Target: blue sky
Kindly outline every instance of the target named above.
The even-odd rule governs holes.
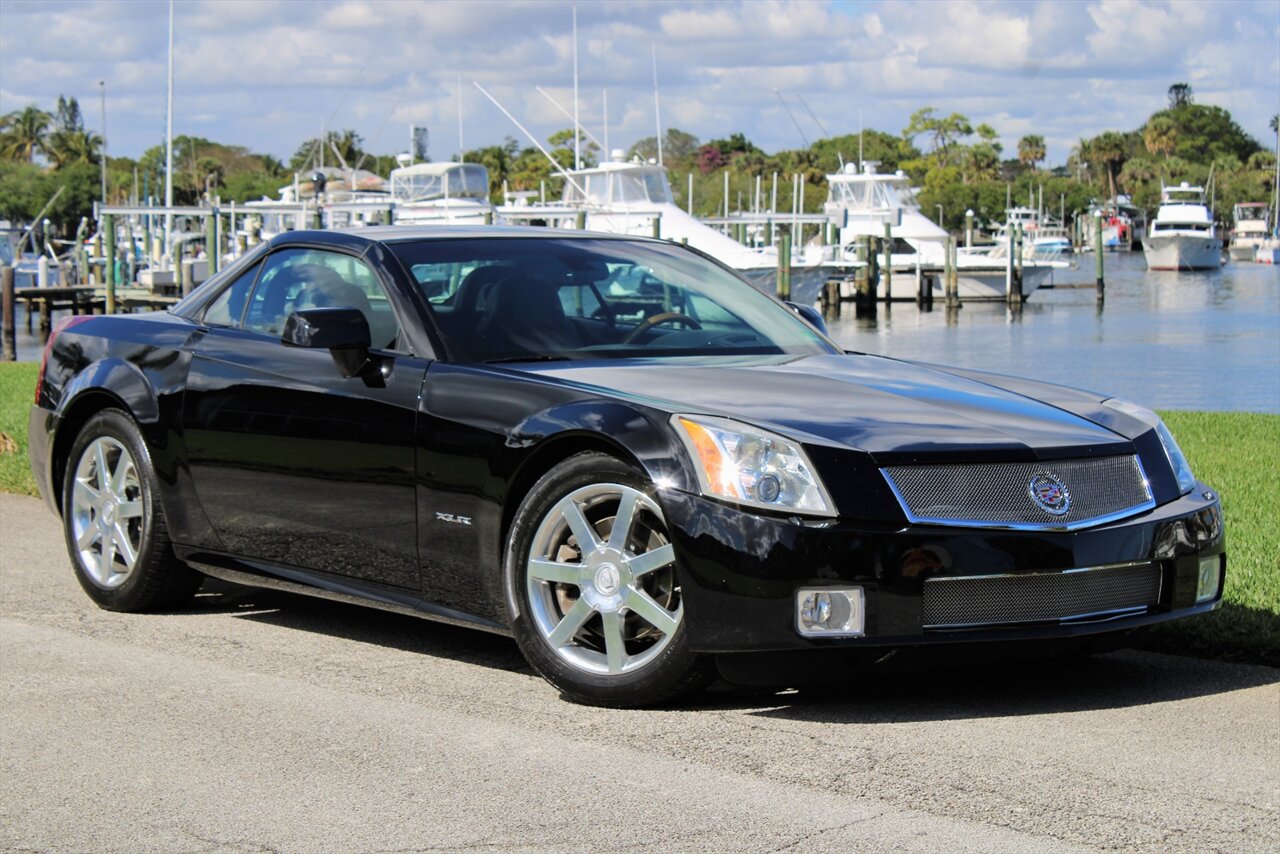
[[[704,140],[740,131],[769,151],[796,147],[823,134],[794,95],[800,95],[832,134],[855,132],[861,115],[866,127],[898,133],[919,106],[960,112],[997,128],[1008,151],[1027,132],[1047,137],[1051,164],[1063,161],[1075,140],[1108,129],[1132,130],[1165,104],[1170,83],[1189,82],[1199,102],[1227,107],[1247,132],[1273,147],[1267,122],[1280,108],[1280,0],[1073,0],[908,0],[896,2],[749,1],[653,2],[578,2],[580,97],[582,121],[598,138],[604,135],[603,91],[607,89],[609,144],[622,148],[654,131],[651,52],[656,50],[663,125],[680,127]],[[568,107],[572,97],[571,3],[558,0],[429,2],[389,0],[185,0],[176,4],[176,130],[288,158],[299,141],[327,126],[355,128],[376,153],[404,150],[410,123],[430,128],[432,159],[446,159],[458,149],[457,81],[463,84],[462,121],[466,148],[495,143],[519,132],[469,84],[478,80],[541,138],[569,124],[534,87],[540,85]],[[78,97],[94,130],[100,128],[98,80],[106,80],[108,140],[111,153],[132,156],[163,140],[167,3],[162,0],[0,0],[0,113],[35,102],[49,109],[60,92]],[[773,90],[788,96],[799,131]]]

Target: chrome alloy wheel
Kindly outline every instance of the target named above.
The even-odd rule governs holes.
[[[103,589],[115,589],[126,581],[135,567],[143,543],[144,500],[137,467],[127,448],[115,438],[101,435],[85,448],[77,464],[70,502],[72,534],[82,567],[92,582]]]
[[[654,499],[637,489],[617,483],[598,483],[578,488],[558,501],[541,521],[534,535],[526,565],[526,584],[532,619],[540,635],[563,661],[584,672],[605,675],[628,673],[644,667],[668,646],[684,615],[675,575],[674,550],[668,541],[662,513]]]

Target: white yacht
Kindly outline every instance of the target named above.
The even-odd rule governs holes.
[[[657,235],[665,239],[684,243],[735,269],[759,287],[772,292],[776,284],[777,247],[753,247],[742,244],[691,216],[675,204],[665,166],[637,161],[624,161],[621,150],[615,150],[610,160],[598,166],[569,171],[572,181],[566,180],[559,204],[545,206],[528,203],[501,206],[497,212],[504,220],[515,222],[537,221],[550,225],[570,225],[580,213],[585,216],[585,229],[606,233],[654,236],[657,219]],[[792,298],[798,302],[816,302],[821,284],[802,281],[801,272],[807,267],[817,270],[820,256],[802,246],[792,248]]]
[[[493,209],[489,201],[489,177],[486,167],[478,163],[430,162],[402,166],[392,171],[390,177],[390,194],[395,206],[395,223],[408,225],[429,224],[483,224]]]
[[[841,172],[828,176],[829,194],[824,210],[835,222],[842,223],[837,251],[849,257],[859,237],[884,238],[884,224],[888,221],[894,245],[891,252],[892,276],[890,298],[896,300],[915,299],[919,286],[915,276],[927,274],[935,278],[934,290],[940,295],[942,288],[940,273],[945,265],[944,241],[949,234],[924,215],[904,173],[878,173],[876,163],[866,162],[860,172],[854,164],[847,164]],[[1001,246],[980,249],[960,248],[957,253],[958,286],[961,300],[1006,299],[1007,251]],[[1024,260],[1022,264],[1022,295],[1025,300],[1049,278],[1054,269],[1069,267],[1066,261]]]
[[[1270,212],[1266,202],[1258,203],[1240,203],[1235,205],[1233,211],[1233,226],[1229,247],[1230,258],[1234,261],[1254,261],[1258,247],[1262,246],[1270,234]]]
[[[1006,210],[1006,222],[1001,226],[996,235],[996,245],[1003,245],[1007,243],[1009,230],[1018,226],[1022,227],[1024,238],[1024,258],[1035,260],[1055,260],[1064,255],[1073,252],[1070,237],[1065,228],[1053,222],[1047,217],[1042,219],[1040,214],[1036,209],[1027,207],[1014,207]]]
[[[1220,268],[1222,261],[1222,243],[1217,235],[1212,213],[1205,202],[1204,188],[1183,182],[1179,186],[1163,186],[1161,204],[1147,239],[1144,253],[1150,270],[1204,270]]]

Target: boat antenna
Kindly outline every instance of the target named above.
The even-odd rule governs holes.
[[[609,147],[609,137],[607,88],[602,89],[603,111],[604,153],[605,158],[611,158],[611,153]]]
[[[165,161],[165,203],[167,208],[165,218],[165,256],[169,255],[172,249],[173,207],[173,161],[172,157],[173,139],[173,93],[174,71],[174,0],[169,1],[168,30],[167,91]]]
[[[784,107],[796,128],[806,148],[809,148],[809,143],[802,129],[792,111],[779,91],[775,87],[774,92]]]
[[[859,138],[859,155],[858,160],[860,169],[864,160],[863,137],[863,124],[862,111],[858,110]]]
[[[487,98],[525,135],[550,163],[555,171],[579,192],[585,201],[586,194],[583,188],[564,167],[550,155],[539,141],[492,95],[477,81],[473,81],[473,85]]]
[[[563,114],[571,120],[577,121],[558,101],[540,86],[535,86],[536,91],[543,95],[549,101]],[[587,136],[592,141],[599,145],[601,144],[599,140],[585,128],[578,127],[579,131]]]
[[[459,152],[459,162],[462,162],[465,152],[465,148],[463,134],[463,121],[462,100],[463,90],[461,76],[457,76],[457,95],[456,99],[457,109]]]
[[[662,128],[660,117],[660,107],[659,92],[656,59],[656,44],[651,44],[651,51],[654,91],[656,137],[658,158],[658,166],[664,166],[663,153]]]
[[[805,108],[808,113],[818,126],[822,132],[824,138],[829,138],[830,134],[817,116],[804,99],[799,93],[795,93],[797,98]]]
[[[574,169],[582,168],[580,148],[580,142],[581,138],[579,116],[579,101],[578,90],[579,84],[578,61],[577,16],[575,3],[572,7],[573,35],[573,79],[574,101],[573,119],[574,127]]]

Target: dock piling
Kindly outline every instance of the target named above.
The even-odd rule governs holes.
[[[193,288],[194,278],[194,259],[183,257],[180,264],[181,292],[184,297],[190,293]]]
[[[780,226],[777,260],[777,295],[784,300],[789,300],[791,295],[791,236],[789,228]]]
[[[105,310],[107,314],[115,314],[116,291],[115,256],[116,252],[115,229],[114,217],[109,214],[103,214],[101,218],[101,231],[103,239],[105,254],[105,283],[106,293],[105,300],[106,306]]]
[[[211,214],[205,217],[205,232],[206,252],[208,267],[208,275],[212,276],[218,272],[218,259],[219,255],[218,238],[218,215],[216,207]]]
[[[1014,260],[1015,248],[1015,240],[1014,229],[1009,228],[1006,234],[1006,302],[1013,303],[1021,296],[1015,290]]]
[[[14,268],[8,265],[1,265],[0,270],[0,291],[2,291],[2,336],[3,342],[0,360],[7,361],[16,361],[16,331],[14,283]]]
[[[884,225],[882,277],[883,277],[886,303],[892,298],[892,254],[893,242],[890,223],[886,221]]]
[[[578,211],[575,218],[575,228],[578,230],[586,230],[586,211]]]
[[[1014,229],[1014,261],[1016,292],[1020,302],[1024,293],[1023,284],[1023,271],[1025,234],[1021,222]]]
[[[1096,270],[1096,298],[1098,303],[1102,303],[1105,298],[1104,265],[1103,252],[1102,219],[1100,211],[1094,211],[1095,231],[1094,249]]]

